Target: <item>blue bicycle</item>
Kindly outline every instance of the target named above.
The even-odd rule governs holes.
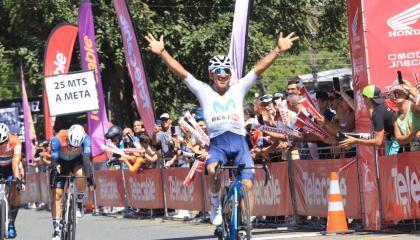
[[[240,164],[236,166],[223,165],[223,161],[219,161],[215,168],[216,172],[214,177],[216,181],[223,169],[229,169],[229,187],[225,187],[221,189],[222,219],[222,225],[216,227],[215,235],[221,240],[251,239],[251,228],[252,230],[251,222],[249,197],[245,188],[242,184],[241,171],[245,169],[263,169],[265,173],[265,187],[271,178],[271,174],[268,168],[268,164],[265,160],[262,165],[258,165],[253,167],[246,167],[245,164]]]

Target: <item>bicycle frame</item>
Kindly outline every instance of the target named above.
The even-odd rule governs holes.
[[[241,195],[240,190],[243,185],[241,181],[242,179],[240,175],[241,174],[237,174],[234,181],[233,182],[232,177],[233,173],[231,168],[229,174],[229,186],[230,184],[229,190],[224,203],[223,204],[222,212],[224,212],[227,201],[228,201],[233,198],[233,202],[231,220],[228,239],[235,239],[236,237],[236,232],[239,227],[238,224],[238,207],[242,198],[242,193]]]
[[[236,239],[237,230],[239,229],[239,215],[238,211],[240,204],[241,199],[244,198],[244,193],[241,192],[241,190],[246,191],[243,186],[241,174],[242,170],[247,169],[263,169],[265,173],[265,187],[270,179],[271,181],[271,174],[265,161],[263,162],[263,166],[258,166],[246,167],[245,164],[240,164],[236,166],[223,166],[223,162],[219,161],[215,168],[215,174],[214,179],[217,180],[219,176],[221,170],[229,169],[229,185],[227,194],[225,199],[223,199],[222,206],[222,213],[225,213],[225,209],[228,201],[232,201],[230,221],[229,228],[229,235],[226,237],[230,240]],[[216,233],[220,231],[219,226],[216,230]],[[235,176],[234,178],[234,172],[236,169]],[[222,225],[222,232],[224,232],[223,227]]]

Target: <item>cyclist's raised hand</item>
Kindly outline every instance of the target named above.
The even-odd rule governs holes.
[[[299,37],[294,35],[296,34],[293,32],[288,35],[285,37],[283,37],[283,32],[280,32],[280,34],[277,42],[277,46],[276,46],[280,52],[284,52],[291,48],[293,46],[293,42],[300,38]]]
[[[164,50],[164,46],[163,35],[160,36],[159,41],[157,40],[156,39],[152,34],[148,33],[148,35],[144,37],[148,42],[149,43],[148,50],[156,54],[157,55],[161,55]]]

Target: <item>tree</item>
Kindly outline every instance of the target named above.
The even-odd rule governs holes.
[[[168,51],[199,79],[208,81],[207,60],[214,54],[227,54],[230,40],[231,26],[233,18],[234,2],[222,0],[198,0],[194,1],[174,0],[131,0],[127,2],[138,34],[138,39],[152,93],[156,115],[165,112],[177,114],[197,103],[196,99],[179,79],[172,75],[160,59],[146,51],[147,44],[143,37],[146,33],[151,32],[157,35],[164,34]],[[292,52],[280,58],[272,68],[263,75],[263,80],[269,91],[279,91],[283,89],[285,82],[290,76],[307,73],[309,69],[307,55],[310,46],[311,30],[308,25],[308,18],[312,19],[319,35],[316,40],[319,57],[326,61],[321,64],[328,66],[340,59],[344,65],[349,63],[347,49],[345,4],[344,0],[254,0],[249,29],[248,55],[247,70],[251,69],[253,65],[274,47],[274,43],[280,30],[286,33],[294,31],[302,38]],[[4,0],[0,6],[1,33],[0,38],[0,93],[3,99],[20,93],[18,87],[12,90],[1,87],[12,79],[18,84],[18,57],[23,56],[26,77],[31,83],[27,85],[29,97],[42,94],[43,56],[47,38],[51,30],[61,22],[77,23],[78,12],[80,1],[71,0],[41,1],[21,1]],[[97,44],[101,66],[103,85],[111,115],[110,119],[116,124],[129,126],[138,116],[132,97],[132,87],[126,68],[120,31],[112,4],[104,0],[96,0],[92,2]],[[81,64],[78,46],[76,46],[71,65],[71,71],[80,70]],[[260,91],[255,87],[250,93]]]

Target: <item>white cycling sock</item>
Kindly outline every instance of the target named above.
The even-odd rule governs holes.
[[[52,219],[54,231],[60,231],[60,223],[61,219],[59,218],[55,218],[53,217]]]
[[[220,204],[219,194],[217,193],[213,193],[209,191],[210,196],[212,205],[215,205],[216,206]]]

